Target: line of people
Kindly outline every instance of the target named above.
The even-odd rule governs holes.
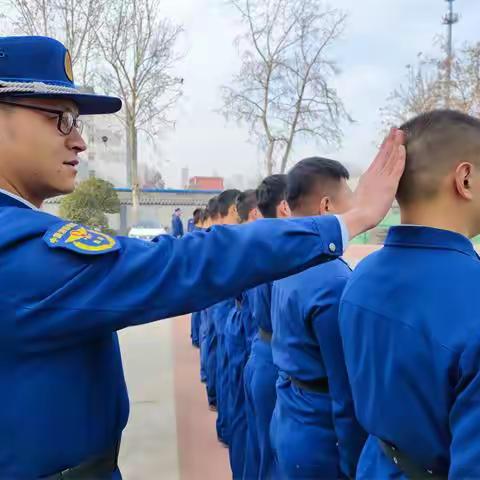
[[[356,421],[343,356],[337,320],[340,295],[351,271],[342,259],[338,259],[277,282],[264,284],[244,292],[236,298],[225,301],[192,315],[192,343],[201,348],[201,379],[206,383],[209,406],[218,411],[217,432],[219,441],[228,446],[233,479],[296,478],[352,478],[366,435]],[[347,184],[348,172],[339,162],[322,158],[309,158],[299,162],[287,175],[273,175],[264,179],[256,190],[245,191],[229,190],[210,200],[204,215],[204,227],[221,224],[249,223],[261,218],[307,217],[325,214],[340,214],[351,208],[352,193]]]
[[[218,410],[217,431],[219,441],[228,446],[233,479],[444,478],[480,478],[478,428],[480,417],[480,348],[475,291],[480,268],[479,258],[469,238],[480,234],[480,121],[461,113],[446,110],[420,115],[401,127],[406,136],[407,164],[397,194],[403,224],[390,230],[383,249],[363,260],[353,273],[343,258],[336,258],[280,280],[255,287],[192,316],[192,342],[201,349],[201,379],[206,383],[209,406]],[[222,224],[251,223],[261,218],[312,217],[320,215],[340,215],[352,209],[353,195],[348,185],[349,171],[337,161],[316,157],[301,160],[285,175],[273,175],[264,179],[255,191],[228,190],[211,199],[206,208],[203,229]],[[248,262],[249,258],[238,258],[237,262]]]

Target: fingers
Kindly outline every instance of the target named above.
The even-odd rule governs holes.
[[[403,173],[405,168],[406,156],[406,148],[403,144],[398,147],[398,159],[393,168],[393,174],[399,178],[399,180]]]
[[[403,131],[395,129],[392,142],[392,149],[389,156],[386,160],[383,170],[386,175],[402,175],[405,165],[406,152],[404,144],[405,140],[405,135]]]
[[[382,171],[392,152],[394,148],[395,136],[395,130],[393,127],[385,138],[375,158],[366,172],[375,171]]]

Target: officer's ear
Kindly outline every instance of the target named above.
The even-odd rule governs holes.
[[[473,196],[472,188],[475,172],[475,166],[468,162],[463,162],[458,165],[455,171],[455,185],[457,193],[461,197],[466,200],[472,200]]]

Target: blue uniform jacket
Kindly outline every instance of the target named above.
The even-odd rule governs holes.
[[[0,280],[2,320],[0,326],[0,479],[28,480],[50,474],[78,464],[114,445],[120,436],[128,418],[128,402],[116,332],[125,327],[200,310],[253,286],[331,258],[329,243],[334,242],[338,247],[334,255],[342,253],[341,230],[338,221],[321,218],[282,222],[265,220],[239,227],[220,227],[210,232],[195,232],[179,240],[162,235],[156,243],[121,237],[116,239],[84,229],[46,213],[34,210],[6,195],[0,193]]]
[[[306,382],[328,377],[331,405],[324,413],[333,419],[332,428],[337,438],[340,464],[345,475],[354,476],[357,463],[366,437],[355,417],[353,402],[344,359],[338,323],[338,311],[342,292],[352,271],[343,260],[339,259],[312,268],[292,276],[274,282],[272,290],[271,316],[273,328],[272,348],[273,360],[278,369],[287,375]],[[307,405],[305,415],[310,416],[311,405]]]
[[[390,230],[383,248],[360,263],[346,288],[341,306],[340,319],[346,362],[358,418],[371,437],[362,455],[358,469],[358,478],[398,478],[398,468],[381,452],[375,436],[392,443],[420,466],[453,479],[466,478],[480,478],[480,338],[478,288],[480,277],[480,262],[471,242],[462,235],[448,231],[416,226],[398,226]]]

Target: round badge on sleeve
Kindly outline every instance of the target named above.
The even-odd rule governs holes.
[[[66,75],[68,79],[69,79],[72,83],[74,79],[73,74],[72,62],[70,53],[67,49],[65,53],[64,66]]]
[[[62,222],[56,224],[46,232],[43,238],[49,247],[54,248],[58,248],[70,250],[79,253],[89,255],[98,255],[120,250],[120,245],[117,239],[106,234],[89,229],[81,225],[71,222]]]

